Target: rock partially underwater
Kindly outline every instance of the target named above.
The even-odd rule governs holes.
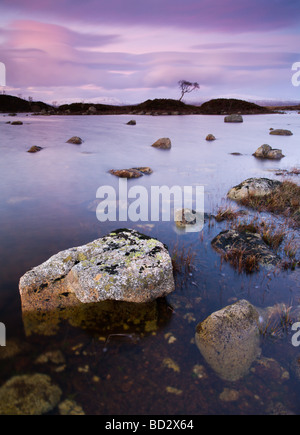
[[[258,311],[247,300],[242,300],[237,303],[212,314],[204,321],[198,324],[196,331],[196,344],[201,353],[206,361],[221,378],[227,381],[237,381],[247,375],[252,364],[261,353],[260,344],[259,323],[260,317]]]
[[[228,198],[237,201],[241,201],[245,199],[249,198],[249,196],[262,197],[269,195],[282,185],[282,183],[276,180],[272,180],[265,178],[251,178],[244,181],[238,185],[232,188],[228,193]]]
[[[21,278],[19,287],[21,298],[23,317],[26,329],[29,333],[35,330],[38,324],[37,319],[47,319],[55,325],[61,317],[68,319],[70,323],[77,325],[84,324],[91,324],[94,320],[105,319],[111,311],[120,324],[124,322],[124,318],[137,317],[147,318],[149,312],[156,316],[156,302],[158,298],[163,298],[175,290],[172,263],[168,250],[161,242],[132,230],[123,229],[112,233],[107,236],[80,247],[70,249],[57,254],[41,265],[28,272]],[[38,326],[38,329],[43,330],[44,326]],[[128,310],[134,313],[128,315]],[[124,316],[120,316],[123,310]],[[140,311],[142,315],[136,315]]]
[[[224,258],[241,271],[243,270],[251,272],[255,271],[258,266],[261,266],[269,269],[278,266],[281,260],[264,241],[260,234],[247,231],[240,231],[233,229],[231,230],[227,230],[222,232],[212,240],[212,245],[215,250],[225,257]],[[256,259],[253,265],[251,260]]]

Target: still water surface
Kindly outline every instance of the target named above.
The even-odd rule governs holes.
[[[300,166],[299,140],[300,136],[299,114],[288,113],[283,115],[244,116],[244,124],[226,124],[221,116],[190,116],[158,117],[136,116],[137,126],[126,126],[131,116],[43,117],[21,115],[24,126],[13,126],[5,122],[16,119],[6,116],[0,119],[1,154],[0,167],[1,186],[0,195],[0,321],[6,325],[8,342],[18,342],[21,352],[9,360],[0,360],[0,385],[17,373],[48,373],[63,391],[63,398],[73,398],[87,414],[127,415],[156,414],[174,415],[187,414],[265,414],[287,410],[300,414],[300,382],[292,369],[300,356],[300,352],[291,345],[291,336],[287,334],[278,339],[262,339],[263,357],[276,359],[274,370],[252,371],[245,379],[233,384],[220,380],[203,359],[194,342],[196,325],[213,312],[240,299],[245,299],[262,308],[281,303],[295,306],[299,305],[299,271],[274,274],[263,271],[253,275],[239,275],[212,250],[210,240],[227,226],[207,217],[203,232],[179,236],[172,223],[155,222],[101,223],[96,219],[95,202],[97,189],[106,184],[118,190],[119,179],[109,174],[108,170],[145,166],[153,168],[152,175],[129,181],[129,186],[141,185],[150,190],[151,186],[205,186],[205,211],[208,216],[226,203],[225,197],[231,187],[250,177],[282,178],[275,175],[276,169],[289,169]],[[169,246],[169,250],[190,251],[195,255],[192,271],[177,278],[176,292],[169,297],[159,327],[154,331],[145,331],[140,326],[133,330],[121,330],[106,341],[110,331],[100,329],[101,325],[87,331],[65,324],[56,336],[25,336],[18,289],[19,278],[31,268],[40,264],[59,251],[84,244],[103,236],[120,227],[129,227],[157,238]],[[283,150],[286,157],[280,162],[256,160],[251,154],[264,143]],[[64,356],[65,362],[62,372],[52,361],[38,366],[35,361],[40,354],[59,349]],[[156,150],[150,146],[160,137],[170,137],[173,148],[169,151]],[[292,130],[294,135],[290,137],[269,136],[269,128],[282,128]],[[71,136],[79,136],[85,141],[80,147],[65,143]],[[45,148],[39,153],[30,155],[26,152],[33,144]],[[278,366],[289,372],[290,378],[282,380]],[[205,138],[211,132],[218,140],[206,143]],[[229,390],[236,390],[229,401],[223,400]],[[177,365],[165,363],[170,360]]]

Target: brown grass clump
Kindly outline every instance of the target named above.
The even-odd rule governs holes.
[[[234,208],[231,206],[222,206],[224,207],[219,207],[218,211],[217,209],[217,213],[214,217],[217,222],[229,221],[233,221],[235,220],[243,214],[246,214],[236,208]]]
[[[259,262],[259,258],[252,253],[247,251],[247,249],[242,249],[234,247],[227,252],[227,253],[223,255],[223,259],[231,264],[240,274],[244,272],[248,274],[251,274],[255,272],[259,271],[260,267]]]
[[[178,245],[177,245],[173,248],[171,256],[174,276],[182,274],[186,274],[187,275],[191,273],[194,268],[194,264],[196,255],[194,251],[193,253],[192,247],[187,250],[183,245],[180,249]]]
[[[283,215],[294,220],[298,227],[300,224],[300,186],[290,181],[284,181],[279,188],[269,195],[262,197],[256,197],[250,194],[249,197],[241,201],[242,205],[255,209],[259,211],[264,211]]]

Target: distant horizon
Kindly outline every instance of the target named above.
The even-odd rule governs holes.
[[[217,96],[211,98],[195,101],[190,101],[182,100],[183,103],[189,105],[200,106],[205,103],[212,100],[219,99],[234,99],[254,103],[263,107],[266,106],[295,106],[300,105],[300,100],[278,100],[274,99],[270,100],[255,100],[240,98],[237,96]],[[115,106],[133,106],[141,104],[149,100],[154,100],[157,98],[149,98],[149,99],[133,103],[118,103],[114,102],[94,101],[85,101],[74,98],[73,101],[60,103],[56,102],[57,107],[65,105],[74,104],[89,104],[94,105],[99,104]],[[4,94],[0,92],[0,96],[3,95],[19,98],[25,101],[29,101],[28,98],[18,95],[9,94],[5,92]],[[46,101],[37,99],[34,99],[33,102],[41,102],[53,106],[51,102]],[[172,99],[164,97],[159,99],[179,101],[179,99]],[[94,100],[98,100],[95,97]]]

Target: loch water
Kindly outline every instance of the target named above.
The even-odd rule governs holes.
[[[240,274],[220,258],[211,246],[212,239],[228,226],[227,222],[217,223],[212,216],[220,206],[227,206],[226,194],[230,188],[251,177],[262,177],[283,180],[278,171],[300,167],[300,129],[299,114],[293,112],[284,114],[244,116],[243,124],[225,124],[223,116],[34,116],[22,114],[15,118],[3,115],[0,119],[0,241],[0,322],[6,326],[7,348],[0,346],[0,386],[13,376],[20,374],[46,373],[62,389],[62,400],[72,398],[88,415],[172,415],[300,413],[300,349],[291,344],[291,330],[261,337],[263,364],[256,365],[245,378],[233,383],[221,380],[206,363],[196,346],[194,338],[197,324],[213,312],[242,299],[246,299],[256,307],[265,308],[284,303],[288,308],[300,305],[300,270],[275,272],[264,270],[251,274]],[[22,275],[60,251],[88,243],[119,228],[131,228],[158,239],[167,245],[171,253],[185,253],[193,258],[190,268],[176,277],[176,290],[167,300],[156,328],[150,329],[138,324],[135,330],[127,325],[112,334],[99,323],[94,328],[82,329],[68,323],[62,325],[56,335],[25,335],[18,284]],[[127,182],[129,186],[144,186],[149,193],[152,186],[204,186],[205,222],[202,232],[178,233],[173,222],[99,222],[96,215],[97,203],[96,192],[100,186],[112,186],[118,193],[119,179],[110,174],[108,170],[149,166],[154,173]],[[282,150],[285,158],[280,161],[258,160],[252,155],[263,143]],[[36,363],[39,355],[60,350],[64,363],[48,360],[42,364]],[[169,137],[172,142],[172,150],[164,151],[150,147],[160,137]],[[270,136],[270,128],[292,130],[293,136]],[[80,136],[84,143],[79,146],[66,143],[71,136]],[[26,153],[34,145],[42,147],[42,151],[35,154]],[[9,358],[1,356],[9,348],[17,349]],[[6,122],[20,119],[24,125],[14,126]],[[210,132],[217,138],[209,143],[204,139]],[[299,241],[299,233],[291,229],[290,237]],[[264,216],[281,226],[277,216]],[[132,117],[137,121],[135,126],[126,125]],[[299,175],[291,178],[299,184]],[[56,407],[51,413],[59,413]]]

